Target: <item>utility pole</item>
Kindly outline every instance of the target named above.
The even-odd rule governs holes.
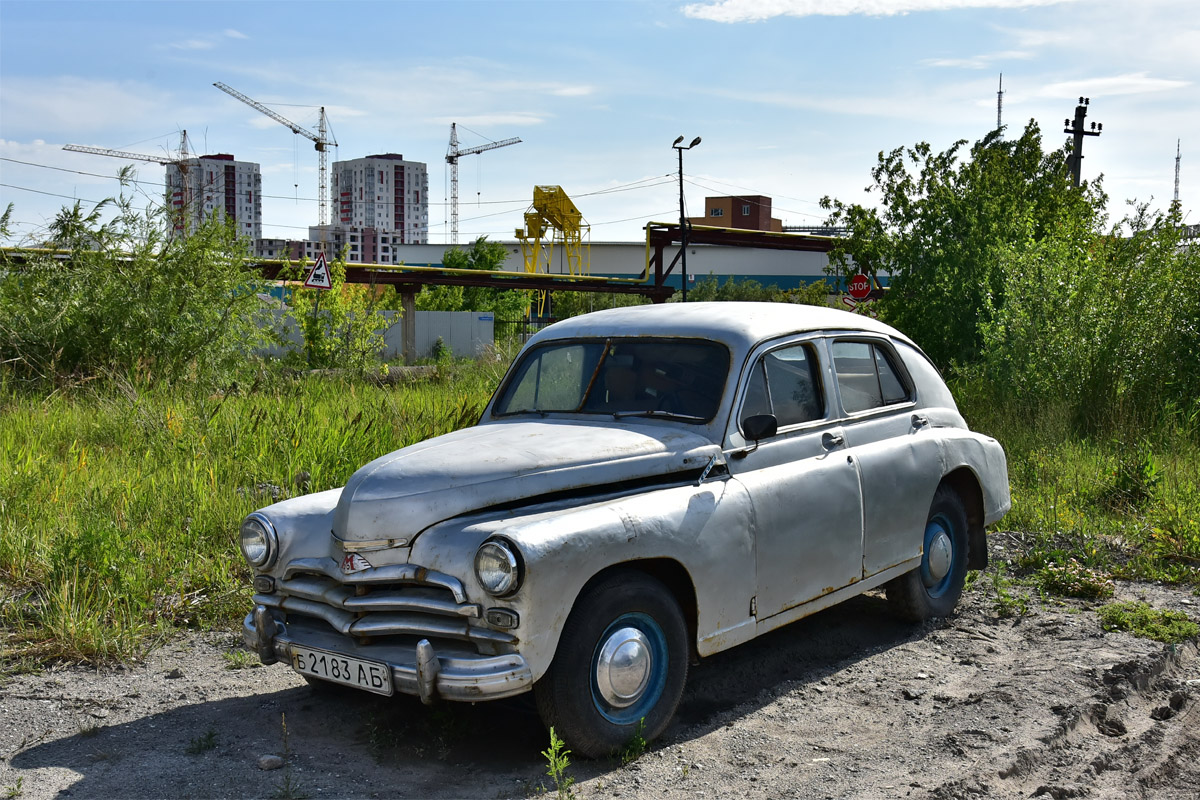
[[[1102,125],[1095,122],[1090,123],[1090,130],[1086,129],[1084,122],[1086,117],[1090,99],[1085,97],[1080,97],[1075,112],[1074,120],[1064,119],[1064,133],[1073,134],[1073,148],[1068,160],[1069,167],[1073,178],[1073,185],[1078,188],[1081,182],[1081,163],[1083,158],[1082,145],[1084,136],[1099,136],[1102,130]]]
[[[696,137],[686,146],[681,145],[684,138],[681,134],[674,142],[672,147],[678,151],[679,169],[679,189],[681,260],[682,302],[687,302],[687,270],[686,263],[688,232],[690,228],[690,222],[686,219],[684,200],[683,152],[689,150],[701,143],[701,137]]]

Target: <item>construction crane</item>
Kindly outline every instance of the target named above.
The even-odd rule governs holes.
[[[155,156],[97,147],[68,144],[63,146],[62,150],[119,158],[126,160],[135,160],[168,165],[175,165],[180,171],[182,178],[178,214],[182,217],[191,207],[190,183],[188,177],[190,156],[187,133],[185,129],[181,133],[179,153],[176,157]],[[183,229],[182,218],[174,220],[178,231]]]
[[[451,244],[458,244],[458,161],[461,156],[476,154],[522,142],[520,138],[510,138],[460,150],[458,144],[456,124],[452,122],[446,161],[450,166],[451,170]]]
[[[328,222],[327,210],[328,178],[327,152],[330,145],[337,147],[337,141],[329,137],[327,119],[324,106],[320,107],[318,132],[314,133],[302,127],[260,103],[221,82],[214,82],[214,86],[288,128],[295,134],[303,136],[314,142],[315,149],[319,154],[319,225],[323,228]]]

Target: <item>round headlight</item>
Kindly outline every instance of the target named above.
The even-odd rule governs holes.
[[[507,541],[500,539],[493,539],[484,543],[477,552],[475,559],[475,569],[478,580],[487,592],[495,596],[503,596],[513,593],[519,588],[521,580],[521,564],[515,548]]]
[[[266,518],[257,513],[249,515],[240,525],[240,544],[243,555],[250,565],[257,568],[262,568],[268,566],[275,556],[278,548],[274,528]]]

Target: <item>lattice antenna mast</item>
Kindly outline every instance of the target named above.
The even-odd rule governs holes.
[[[997,119],[996,128],[998,131],[1002,129],[1002,116],[1003,96],[1004,92],[1002,88],[1002,72],[999,78],[999,85],[997,95]]]
[[[462,150],[458,149],[458,141],[456,129],[456,123],[452,123],[446,161],[450,165],[451,175],[451,244],[458,244],[458,200],[459,194],[458,185],[458,161],[460,156],[475,154],[522,142],[520,138],[512,138],[492,142]]]
[[[1180,183],[1181,148],[1181,140],[1177,139],[1177,153],[1175,161],[1175,171],[1174,194],[1173,205],[1178,207],[1179,203]]]

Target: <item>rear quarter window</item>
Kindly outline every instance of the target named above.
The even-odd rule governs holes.
[[[832,343],[833,359],[843,410],[848,413],[855,413],[911,401],[913,396],[911,388],[907,381],[903,368],[897,367],[888,348],[877,342],[854,340],[837,340]]]

